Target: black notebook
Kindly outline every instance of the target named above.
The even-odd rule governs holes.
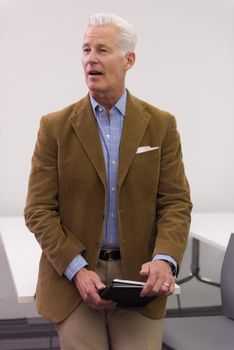
[[[114,279],[111,284],[104,289],[99,291],[100,296],[104,299],[108,299],[112,300],[117,303],[118,306],[127,307],[135,307],[144,306],[148,304],[157,298],[157,296],[153,296],[141,297],[140,294],[145,284],[144,282],[140,282],[127,280]]]

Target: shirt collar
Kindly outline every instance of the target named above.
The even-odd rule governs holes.
[[[125,114],[126,108],[127,97],[127,93],[126,88],[123,93],[119,99],[116,103],[112,108],[117,108],[120,113],[121,113],[124,118]],[[96,108],[97,106],[101,106],[103,108],[91,95],[92,94],[89,94],[90,100],[95,116],[96,116]]]

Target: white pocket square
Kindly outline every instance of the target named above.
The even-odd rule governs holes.
[[[141,147],[139,147],[136,152],[136,154],[142,153],[145,152],[152,151],[160,148],[158,147],[143,146]]]

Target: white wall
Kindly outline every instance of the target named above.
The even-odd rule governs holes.
[[[191,186],[195,211],[234,211],[234,165],[232,151],[234,147],[234,117],[234,46],[233,42],[234,26],[234,0],[147,0],[143,1],[127,0],[112,1],[106,0],[90,0],[86,2],[79,0],[0,0],[0,35],[1,39],[0,68],[1,83],[0,106],[1,127],[0,132],[0,194],[0,215],[21,215],[23,210],[31,158],[40,117],[44,114],[61,108],[81,98],[87,92],[81,66],[81,45],[83,30],[87,16],[97,12],[113,12],[126,18],[134,24],[139,37],[137,49],[137,61],[127,80],[127,86],[133,94],[175,114],[181,135],[187,172]]]
[[[194,209],[198,211],[234,211],[234,164],[232,152],[234,148],[234,44],[233,40],[234,28],[234,0],[147,0],[143,1],[129,0],[90,0],[85,2],[80,0],[0,0],[0,165],[0,216],[11,215],[21,215],[24,207],[29,169],[40,117],[44,114],[61,108],[81,98],[87,92],[81,67],[81,41],[86,18],[91,14],[98,12],[113,12],[124,17],[134,24],[139,37],[137,49],[137,61],[127,80],[127,86],[133,94],[175,114],[181,134],[187,172],[191,186]],[[0,247],[1,276],[0,301],[1,318],[34,315],[34,306],[17,304],[5,255]],[[205,275],[211,275],[216,281],[219,277],[220,267],[223,253],[207,249],[202,256]],[[199,294],[197,288],[190,290],[187,300],[183,293],[185,306],[198,303],[216,303],[219,298],[218,291],[206,294],[207,298],[202,298],[199,284]],[[188,271],[190,260],[190,250],[187,250],[182,268],[182,275]],[[189,287],[188,283],[183,290]]]

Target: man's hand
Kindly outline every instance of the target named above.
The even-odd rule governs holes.
[[[84,268],[80,269],[82,270],[79,270],[73,279],[76,286],[79,291],[82,298],[87,305],[92,308],[96,310],[99,310],[108,308],[113,307],[116,305],[113,301],[109,300],[105,300],[100,297],[98,293],[98,291],[105,288],[106,286],[100,279],[98,275],[93,271],[90,271]]]
[[[141,276],[146,276],[147,280],[145,285],[141,293],[141,296],[159,295],[163,295],[167,296],[173,294],[175,287],[175,279],[172,274],[171,268],[167,262],[163,260],[157,260],[149,262],[142,265],[140,273]]]

